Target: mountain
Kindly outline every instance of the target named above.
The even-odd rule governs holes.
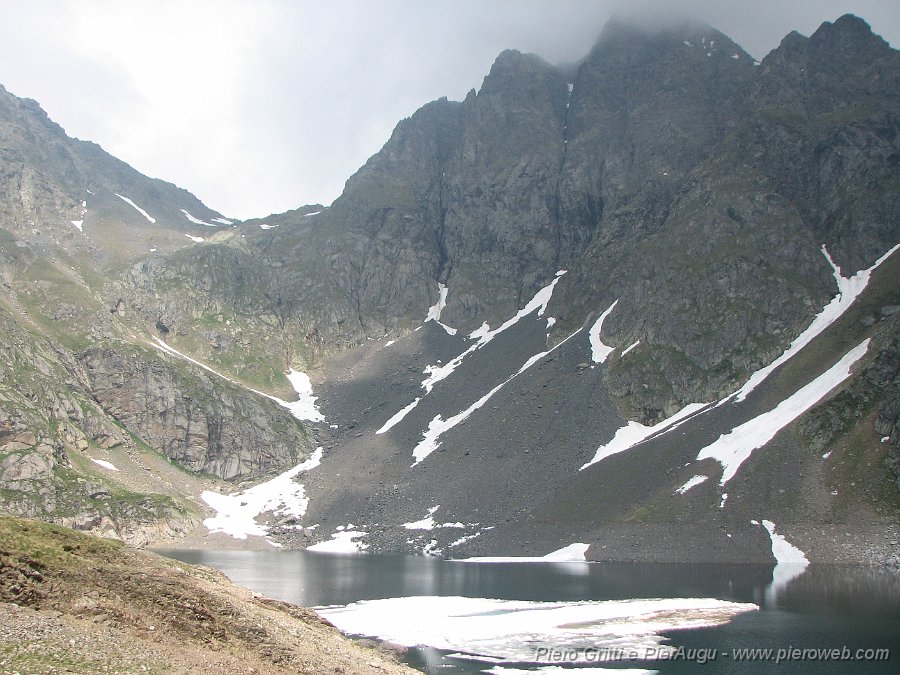
[[[815,560],[883,560],[896,553],[900,402],[898,340],[900,57],[859,18],[847,15],[805,37],[792,33],[760,63],[710,26],[688,23],[654,31],[613,20],[580,64],[559,68],[533,55],[506,50],[463,102],[433,101],[399,124],[383,148],[356,173],[331,207],[315,205],[242,223],[228,223],[181,190],[139,176],[92,146],[68,139],[34,105],[5,96],[3,169],[48,185],[35,208],[21,187],[6,222],[3,270],[11,297],[4,317],[21,336],[15,356],[39,349],[54,353],[50,375],[26,369],[26,380],[66,382],[99,420],[193,471],[230,479],[261,479],[296,466],[296,471],[215,504],[221,513],[271,512],[269,535],[290,546],[354,541],[373,550],[438,551],[448,555],[542,553],[583,541],[592,559],[771,560],[768,521]],[[321,412],[298,422],[277,402],[294,395],[285,373],[310,372]],[[50,283],[80,295],[64,318],[57,316],[62,293],[32,272],[33,260],[54,268]],[[90,193],[81,233],[72,225],[87,187],[98,194],[95,224]],[[23,430],[53,428],[60,414],[18,421]],[[200,485],[177,495],[198,520]],[[265,491],[285,495],[283,505],[253,501]],[[72,444],[60,437],[54,457],[72,459]],[[86,432],[86,451],[107,441]],[[40,228],[22,225],[39,213]]]
[[[33,101],[18,99],[0,89],[0,274],[3,286],[0,315],[3,330],[0,393],[0,492],[5,511],[97,531],[141,544],[192,528],[200,517],[194,473],[227,478],[245,478],[268,474],[304,459],[309,449],[308,431],[282,405],[263,397],[245,399],[245,388],[202,369],[184,368],[175,357],[162,351],[152,336],[167,333],[165,314],[150,317],[151,334],[133,302],[127,308],[123,293],[134,270],[152,267],[156,258],[199,245],[199,241],[236,236],[232,223],[180,188],[142,175],[93,144],[70,139]],[[185,299],[201,321],[215,308]],[[275,371],[282,391],[291,391],[282,365]],[[171,289],[178,281],[169,274],[165,281]]]

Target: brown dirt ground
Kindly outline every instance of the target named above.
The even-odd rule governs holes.
[[[189,565],[56,526],[0,516],[0,673],[347,673],[409,673],[416,672],[396,661],[394,654],[349,640],[313,611],[262,597],[234,584],[215,570]]]

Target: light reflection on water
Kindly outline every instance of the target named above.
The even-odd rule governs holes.
[[[220,569],[234,581],[264,595],[307,606],[346,605],[363,600],[425,596],[448,596],[553,602],[671,598],[709,598],[758,605],[762,610],[741,614],[722,626],[689,630],[662,631],[668,645],[699,649],[713,647],[724,653],[735,647],[857,647],[890,648],[894,657],[887,663],[792,662],[788,664],[740,663],[721,658],[702,667],[712,672],[755,673],[778,669],[782,672],[847,673],[894,673],[900,654],[900,577],[876,569],[812,565],[793,578],[782,569],[775,577],[788,582],[773,587],[773,565],[749,564],[559,563],[517,563],[473,564],[422,557],[391,555],[340,555],[294,551],[174,551],[166,555]],[[445,650],[423,649],[409,653],[410,662],[424,671],[446,673],[481,672],[492,664],[448,658]],[[700,666],[691,662],[646,661],[617,664],[625,667],[657,669],[665,673],[695,672]]]

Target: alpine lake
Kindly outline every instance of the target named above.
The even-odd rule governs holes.
[[[267,597],[314,608],[345,633],[407,647],[401,659],[426,673],[492,673],[507,675],[524,672],[739,673],[900,673],[900,575],[882,569],[816,565],[794,568],[785,565],[455,561],[423,556],[327,553],[304,551],[214,551],[176,550],[164,554],[186,562],[217,568],[237,583]]]

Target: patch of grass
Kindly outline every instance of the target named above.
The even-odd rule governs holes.
[[[124,544],[117,540],[102,539],[83,534],[67,528],[42,522],[0,515],[0,556],[33,569],[41,570],[89,569],[96,561],[110,562],[116,559]]]

